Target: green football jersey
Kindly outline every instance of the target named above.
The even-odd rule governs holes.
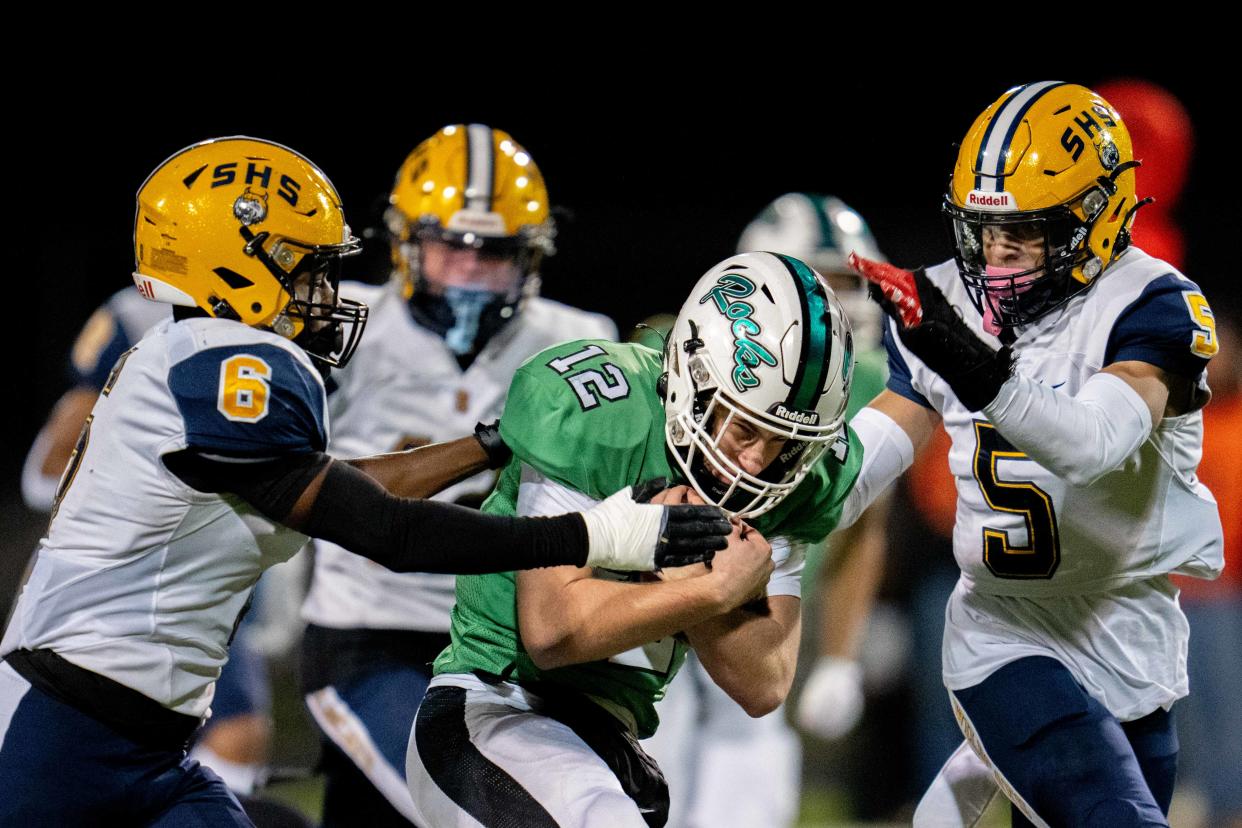
[[[514,453],[483,509],[496,514],[515,514],[523,463],[551,480],[598,500],[625,487],[657,477],[682,478],[667,454],[664,437],[665,414],[655,387],[662,368],[659,353],[642,345],[580,340],[559,345],[531,358],[516,372],[507,399],[500,432]],[[538,669],[523,648],[517,626],[514,573],[458,577],[450,645],[435,662],[436,674],[471,672],[521,682],[551,682],[585,693],[632,725],[641,739],[654,733],[658,720],[654,706],[684,659],[686,646],[673,636],[605,660],[546,670]],[[804,543],[819,543],[835,526],[861,463],[862,447],[848,428],[795,490],[771,511],[749,522],[769,539],[780,537]],[[596,577],[620,578],[616,573],[597,572]]]

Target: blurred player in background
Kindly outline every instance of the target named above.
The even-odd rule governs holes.
[[[641,506],[621,491],[590,513],[540,521],[502,519],[420,500],[506,456],[502,446],[487,434],[413,452],[342,462],[328,458],[323,372],[349,361],[366,321],[367,306],[337,296],[340,259],[357,249],[332,183],[303,156],[271,142],[237,137],[194,144],[162,163],[139,189],[135,224],[135,281],[142,296],[174,306],[174,314],[118,359],[102,388],[58,488],[50,526],[0,645],[0,825],[252,824],[218,776],[185,755],[185,747],[208,714],[233,631],[263,570],[293,555],[310,535],[331,539],[396,569],[483,572],[506,566],[591,562],[642,568],[703,558],[729,529],[716,508]]]
[[[981,114],[963,140],[944,207],[957,259],[916,273],[858,259],[859,269],[879,285],[890,320],[890,387],[855,420],[865,447],[863,472],[844,519],[905,468],[939,423],[950,433],[959,501],[953,548],[963,574],[945,612],[944,679],[968,744],[952,757],[918,809],[916,825],[973,824],[978,802],[974,767],[981,758],[1013,805],[1015,824],[1166,825],[1179,750],[1169,707],[1186,693],[1187,625],[1168,574],[1216,577],[1223,563],[1217,503],[1195,475],[1202,444],[1202,408],[1209,398],[1204,369],[1218,347],[1212,310],[1194,282],[1130,244],[1129,231],[1138,207],[1131,142],[1117,111],[1089,89],[1056,81],[1012,88]]]
[[[538,296],[542,260],[553,252],[555,231],[543,177],[528,153],[505,132],[479,124],[447,126],[419,145],[398,170],[388,213],[395,272],[384,287],[345,283],[343,294],[365,301],[371,308],[367,337],[348,368],[333,375],[336,388],[329,397],[333,433],[328,452],[345,457],[408,448],[448,439],[499,417],[513,373],[526,358],[566,339],[616,339],[615,325],[603,316],[583,312]],[[405,756],[415,712],[431,677],[431,662],[447,646],[455,579],[450,575],[397,574],[335,545],[318,542],[313,584],[302,613],[310,624],[304,640],[303,669],[306,702],[324,738],[323,766],[327,776],[323,825],[407,825],[415,816],[405,777]],[[461,482],[439,494],[440,499],[478,505],[492,487],[495,475],[486,472]]]
[[[793,824],[797,817],[800,798],[801,745],[787,721],[784,706],[761,718],[751,718],[712,680],[692,650],[659,707],[662,727],[645,745],[668,778],[671,800],[669,826],[777,826]],[[813,560],[818,598],[817,658],[796,710],[799,727],[821,738],[837,739],[852,729],[863,712],[863,670],[856,659],[867,616],[880,579],[885,539],[885,502],[879,502],[851,528],[833,537],[832,548],[849,552],[830,562]],[[850,251],[883,260],[872,233],[860,215],[834,196],[788,193],[773,201],[745,228],[737,252],[776,251],[804,260],[827,279],[851,324],[856,355],[846,419],[883,390],[886,359],[881,344],[881,310],[868,297],[865,281],[847,266],[846,257]],[[825,551],[821,545],[808,551],[822,560]]]
[[[500,431],[515,453],[484,508],[498,513],[553,514],[594,502],[614,485],[655,475],[689,483],[661,496],[702,498],[745,520],[711,568],[664,569],[656,582],[635,580],[599,569],[563,567],[529,579],[522,573],[458,579],[451,645],[441,656],[411,736],[408,771],[414,799],[426,824],[454,824],[462,820],[530,825],[663,825],[668,813],[668,791],[658,767],[635,741],[652,735],[658,722],[655,706],[692,646],[714,682],[751,716],[768,715],[781,704],[792,682],[800,633],[800,577],[806,545],[820,543],[833,528],[860,459],[845,419],[854,349],[848,321],[825,281],[800,260],[769,253],[746,253],[727,258],[699,279],[677,318],[661,356],[644,346],[588,340],[564,343],[527,362],[516,374]]]

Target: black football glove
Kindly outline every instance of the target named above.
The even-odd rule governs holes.
[[[871,283],[871,296],[896,323],[898,334],[906,347],[947,383],[964,406],[975,413],[994,400],[1013,370],[1013,355],[1009,345],[995,351],[971,331],[942,293],[927,277],[922,268],[913,272],[850,254],[849,265]]]
[[[496,469],[504,467],[513,454],[501,437],[499,431],[499,419],[489,424],[477,423],[474,430],[474,435],[487,455],[489,468]]]
[[[710,566],[715,552],[726,548],[732,525],[721,509],[715,506],[680,504],[665,506],[655,558],[656,566],[660,568],[678,567],[703,562]],[[638,503],[649,502],[658,493],[669,487],[670,481],[666,478],[654,478],[634,487],[633,498]]]

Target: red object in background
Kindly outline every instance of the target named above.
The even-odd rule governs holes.
[[[1194,143],[1192,124],[1185,108],[1175,96],[1157,84],[1135,79],[1119,79],[1096,85],[1095,90],[1118,111],[1130,134],[1135,158],[1143,162],[1135,174],[1139,197],[1153,197],[1156,201],[1139,211],[1133,230],[1133,242],[1146,252],[1181,268],[1184,262],[1184,243],[1181,230],[1173,220],[1172,211],[1180,196],[1186,180]]]

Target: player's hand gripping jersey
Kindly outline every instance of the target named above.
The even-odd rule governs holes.
[[[587,340],[564,343],[532,358],[515,374],[500,432],[515,453],[483,510],[499,514],[557,514],[587,506],[621,487],[658,477],[679,478],[668,458],[664,436],[665,412],[655,388],[661,371],[660,354],[644,346]],[[472,672],[522,682],[546,681],[588,694],[631,725],[641,739],[654,731],[658,721],[654,705],[683,661],[686,645],[671,637],[606,660],[541,671],[522,647],[516,621],[514,573],[497,575],[458,578],[457,604],[453,611],[452,644],[435,663],[436,675]],[[768,595],[799,595],[804,545],[821,541],[834,528],[861,461],[861,449],[853,432],[847,430],[792,493],[769,512],[750,522],[771,541],[777,568],[768,586]],[[595,577],[616,578],[625,576],[598,570]]]

